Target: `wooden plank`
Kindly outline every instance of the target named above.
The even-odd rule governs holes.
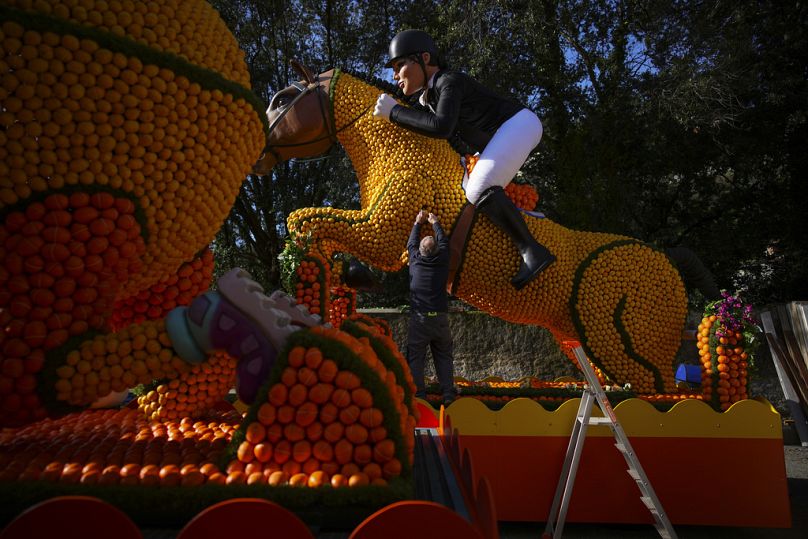
[[[797,391],[791,380],[792,375],[788,366],[787,352],[777,335],[771,311],[762,311],[761,319],[774,366],[786,399],[787,405],[794,421],[797,432],[803,446],[808,446],[808,426],[806,426],[806,414],[804,410],[806,402]]]

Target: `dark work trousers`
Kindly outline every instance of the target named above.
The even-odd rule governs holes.
[[[424,363],[428,346],[431,349],[435,368],[444,401],[453,401],[456,395],[453,379],[453,341],[449,325],[447,313],[424,313],[412,312],[410,317],[407,347],[407,359],[416,387],[416,396],[425,399]]]

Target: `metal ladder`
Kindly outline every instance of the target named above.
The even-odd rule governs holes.
[[[636,482],[642,495],[640,499],[654,517],[655,527],[663,539],[676,539],[677,536],[623,429],[616,416],[598,379],[580,345],[573,350],[587,383],[578,411],[550,512],[543,538],[561,538],[564,524],[587,431],[588,425],[604,425],[609,426],[616,440],[615,446],[621,453],[629,466],[627,472]],[[596,401],[603,413],[604,417],[591,417],[592,406]]]

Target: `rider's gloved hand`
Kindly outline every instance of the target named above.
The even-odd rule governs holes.
[[[391,111],[398,103],[391,95],[384,93],[379,96],[379,97],[376,103],[373,114],[377,118],[382,118],[389,121]]]

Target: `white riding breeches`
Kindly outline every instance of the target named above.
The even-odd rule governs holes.
[[[531,110],[524,108],[501,125],[482,152],[471,173],[463,182],[463,187],[468,201],[474,204],[487,189],[494,186],[505,187],[510,183],[526,160],[530,152],[537,146],[541,139],[543,131],[540,119]]]

